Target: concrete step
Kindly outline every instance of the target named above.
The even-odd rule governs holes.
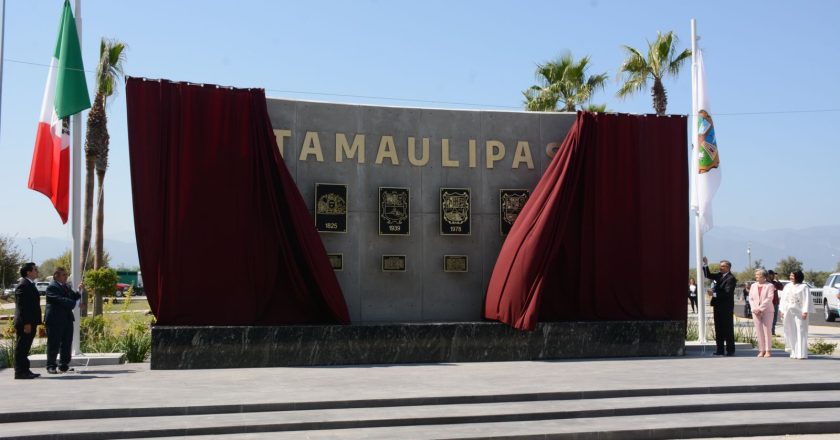
[[[419,440],[442,439],[589,440],[629,440],[704,439],[718,437],[784,436],[800,434],[828,434],[828,438],[836,438],[840,428],[840,422],[836,421],[838,411],[834,408],[815,410],[779,410],[753,411],[749,413],[713,412],[694,415],[676,414],[641,417],[634,416],[500,423],[392,427],[388,428],[367,428],[297,432],[285,432],[225,434],[223,438],[233,440],[288,440],[304,438],[311,440]],[[194,440],[206,440],[220,438],[212,435],[184,435],[175,438]]]
[[[382,431],[391,432],[392,436],[407,429],[428,433],[433,436],[415,438],[460,438],[481,437],[496,430],[505,435],[536,435],[533,425],[548,429],[539,434],[588,434],[584,431],[553,432],[559,426],[579,426],[581,420],[596,420],[601,433],[611,431],[603,427],[615,426],[617,438],[629,438],[649,429],[660,429],[671,434],[682,432],[696,420],[709,420],[708,414],[727,414],[726,428],[714,435],[744,435],[747,431],[732,430],[754,420],[767,420],[756,416],[756,412],[779,410],[793,410],[822,415],[826,409],[838,414],[840,399],[835,388],[828,391],[812,391],[679,394],[677,390],[660,390],[665,394],[630,397],[596,398],[589,397],[560,400],[504,401],[490,403],[454,404],[434,404],[407,406],[357,406],[352,401],[344,403],[349,407],[312,410],[263,411],[237,412],[232,406],[228,412],[178,416],[122,417],[11,422],[0,425],[0,438],[33,439],[95,439],[247,434],[264,432],[305,434],[311,438],[328,438],[332,435],[344,438],[388,438]],[[778,423],[764,433],[771,434],[836,432],[832,431],[801,431],[792,431]],[[663,428],[641,428],[651,421],[667,422]],[[840,425],[818,424],[823,429],[834,429]],[[630,430],[625,429],[628,419],[633,421]],[[816,422],[833,418],[807,419]],[[682,431],[672,431],[678,426]]]
[[[73,356],[71,360],[70,366],[80,371],[89,366],[119,365],[126,363],[126,358],[124,353],[89,353]],[[46,368],[46,354],[29,355],[30,368]]]
[[[713,354],[716,350],[716,346],[715,341],[711,341],[703,343],[696,341],[686,341],[685,348],[686,355]],[[750,343],[735,343],[736,355],[743,355],[747,353],[757,354],[757,350],[754,349]],[[782,350],[777,351],[773,350],[773,355],[780,355],[785,352]]]
[[[80,409],[61,409],[0,412],[0,423],[91,419],[179,416],[263,412],[399,407],[409,406],[414,407],[448,405],[507,404],[522,402],[569,401],[574,402],[601,401],[605,399],[636,398],[640,401],[649,397],[656,398],[671,396],[704,396],[747,395],[756,394],[768,396],[772,393],[786,393],[807,392],[840,391],[840,382],[814,382],[758,385],[738,385],[699,387],[620,389],[534,393],[440,396],[398,398],[292,402],[145,407],[99,407]]]

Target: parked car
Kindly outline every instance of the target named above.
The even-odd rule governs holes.
[[[128,289],[132,286],[130,284],[122,283],[117,283],[116,287],[115,296],[119,298],[124,297],[127,293]]]
[[[840,272],[830,274],[827,278],[825,285],[822,290],[822,303],[824,310],[825,320],[832,323],[840,314],[840,301],[837,297],[840,292]]]
[[[15,286],[13,286],[5,289],[0,293],[0,297],[2,297],[2,299],[12,299],[14,298]]]
[[[42,282],[36,282],[36,287],[40,295],[45,295],[46,293],[47,287],[48,287],[50,283],[45,281],[40,281]]]

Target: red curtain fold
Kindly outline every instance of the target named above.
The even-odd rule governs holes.
[[[685,288],[688,256],[688,218],[687,129],[686,118],[681,116],[664,117],[608,114],[578,113],[576,121],[513,226],[503,245],[490,280],[485,300],[485,317],[525,330],[533,330],[539,321],[682,320],[686,318]]]
[[[149,303],[160,325],[269,325],[315,323],[350,323],[345,300],[308,210],[278,151],[268,115],[263,89],[241,89],[129,78],[126,85],[130,162],[135,225],[139,257]]]

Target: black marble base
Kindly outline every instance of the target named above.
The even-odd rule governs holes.
[[[414,323],[382,323],[341,326],[333,325],[259,327],[191,327],[155,326],[152,330],[151,369],[245,368],[261,367],[373,364],[539,360],[573,358],[666,356],[684,355],[685,351],[685,321],[616,321],[612,322],[554,322],[540,323],[535,331],[526,333],[495,322]]]

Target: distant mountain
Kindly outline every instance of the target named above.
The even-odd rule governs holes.
[[[34,250],[34,261],[39,264],[46,259],[55,258],[59,256],[71,247],[71,240],[52,237],[33,237],[31,242],[35,245],[30,245],[30,240],[27,238],[16,237],[15,243],[27,260],[30,259],[30,253]],[[135,241],[130,242],[110,239],[106,238],[104,244],[105,250],[111,255],[111,267],[121,267],[119,266],[131,267],[140,265]]]
[[[727,259],[732,261],[734,270],[740,271],[747,267],[749,262],[747,251],[749,245],[752,263],[761,258],[765,267],[772,268],[782,259],[792,255],[803,262],[804,269],[809,270],[833,271],[840,260],[840,225],[830,225],[799,229],[776,229],[763,231],[740,227],[716,227],[704,236],[704,254],[711,260]],[[695,267],[694,238],[692,230],[690,245],[689,267]]]

